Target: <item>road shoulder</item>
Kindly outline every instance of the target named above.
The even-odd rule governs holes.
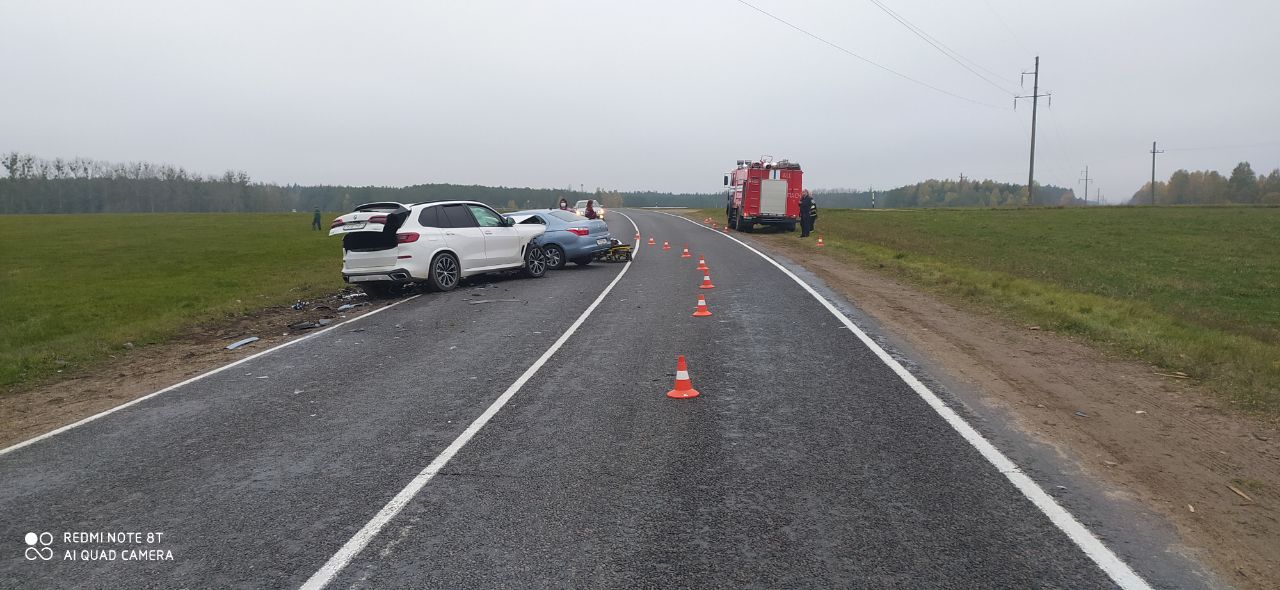
[[[325,327],[356,318],[401,300],[370,300],[357,290],[345,289],[330,295],[297,302],[296,306],[273,306],[240,316],[190,326],[167,342],[128,349],[104,362],[35,384],[22,386],[0,395],[0,450],[91,416],[277,346],[303,338]],[[227,346],[255,335],[259,339],[231,350]]]
[[[764,234],[747,239],[806,268],[883,328],[884,332],[914,352],[945,385],[991,421],[1007,423],[1095,482],[1103,496],[1118,499],[1154,513],[1174,526],[1188,556],[1211,565],[1223,581],[1242,588],[1264,588],[1280,577],[1280,531],[1273,508],[1280,505],[1280,448],[1275,427],[1232,411],[1193,383],[1160,376],[1152,366],[1111,357],[1086,344],[1028,326],[1017,326],[971,309],[963,308],[884,274],[833,257],[790,234]]]

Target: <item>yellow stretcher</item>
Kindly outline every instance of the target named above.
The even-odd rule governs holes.
[[[611,246],[608,250],[600,251],[596,256],[598,260],[605,262],[618,263],[631,261],[632,257],[632,248],[630,245],[621,243],[618,239],[611,239]]]

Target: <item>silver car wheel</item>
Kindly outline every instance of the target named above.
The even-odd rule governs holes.
[[[448,289],[457,284],[459,271],[456,263],[453,257],[449,256],[440,256],[435,263],[433,271],[435,280],[441,287]]]
[[[543,249],[537,246],[530,246],[526,264],[530,274],[536,277],[544,274],[547,268],[547,260]]]

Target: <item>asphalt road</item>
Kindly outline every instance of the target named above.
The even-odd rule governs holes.
[[[782,271],[730,239],[658,211],[627,211],[644,236],[672,242],[672,251],[641,245],[635,263],[570,267],[539,280],[501,279],[449,293],[422,296],[0,456],[0,588],[300,587],[310,579],[334,588],[724,587],[1113,588],[1112,578],[825,307]],[[324,569],[416,477],[421,485],[343,563]],[[686,356],[698,399],[668,400],[678,353]],[[74,532],[162,532],[151,544],[67,538]],[[611,283],[612,289],[536,373],[520,379]],[[53,558],[26,559],[25,533],[48,531]],[[715,289],[700,291],[696,260],[678,257],[684,243],[707,259]],[[472,437],[463,432],[506,392],[511,396]],[[173,560],[124,560],[126,550],[167,550]],[[619,210],[608,221],[615,235],[629,240],[635,230]],[[690,318],[698,295],[705,294],[713,317]],[[443,453],[450,459],[423,484],[420,474]]]

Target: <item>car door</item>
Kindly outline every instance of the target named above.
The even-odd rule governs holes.
[[[484,237],[487,262],[484,266],[493,266],[512,265],[522,263],[521,254],[521,241],[519,233],[515,228],[507,225],[503,217],[484,205],[469,204],[467,206],[479,225]]]
[[[445,244],[458,255],[463,272],[467,273],[488,266],[485,248],[485,236],[467,206],[462,204],[449,204],[441,206],[440,220],[444,234]]]

